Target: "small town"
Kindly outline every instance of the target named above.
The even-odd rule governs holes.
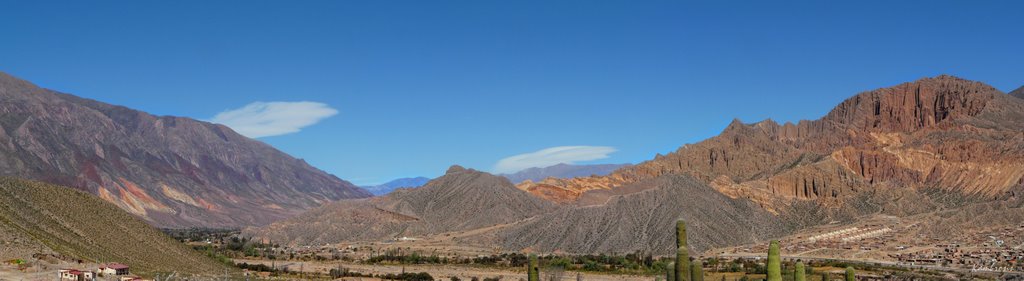
[[[144,281],[149,280],[136,275],[132,275],[129,266],[124,264],[115,262],[109,263],[103,263],[91,266],[87,263],[78,262],[76,267],[66,266],[75,264],[70,262],[63,261],[44,256],[37,256],[39,261],[47,260],[59,266],[65,266],[53,271],[41,266],[33,267],[28,267],[28,262],[21,259],[15,259],[4,261],[5,266],[13,267],[20,271],[36,276],[41,280],[46,280],[45,275],[55,274],[51,280],[72,281]]]

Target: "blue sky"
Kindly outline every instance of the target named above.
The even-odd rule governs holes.
[[[9,1],[0,10],[0,69],[45,87],[154,113],[228,122],[278,148],[357,184],[380,183],[396,177],[440,175],[451,163],[493,172],[569,159],[582,163],[635,163],[717,134],[735,117],[750,123],[767,118],[783,121],[818,118],[842,100],[858,92],[945,73],[982,81],[1006,91],[1024,84],[1024,25],[1019,14],[1024,8],[1020,1],[811,1],[779,3],[770,1],[101,1]]]

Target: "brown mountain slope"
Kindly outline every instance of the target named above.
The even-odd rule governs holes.
[[[228,268],[216,261],[178,242],[115,206],[92,195],[65,187],[6,177],[0,177],[0,228],[0,235],[3,239],[3,249],[0,253],[0,259],[5,260],[17,258],[29,260],[34,253],[57,253],[94,262],[121,262],[132,267],[133,272],[174,272],[196,274],[222,274]]]
[[[323,203],[339,199],[368,197],[369,193],[260,142],[244,137],[224,126],[179,117],[155,116],[134,110],[47,90],[0,72],[0,174],[41,180],[88,191],[160,227],[210,226],[214,227],[259,225],[290,216]]]
[[[939,76],[859,94],[843,102],[821,119],[780,125],[770,120],[752,124],[734,122],[719,135],[696,144],[686,145],[667,155],[616,172],[608,176],[524,183],[518,187],[541,196],[548,194],[569,194],[568,198],[551,198],[555,201],[571,201],[587,190],[608,189],[667,174],[689,174],[731,196],[741,196],[765,203],[776,197],[799,199],[838,198],[861,191],[896,186],[940,188],[971,194],[996,195],[1021,182],[1024,171],[1024,150],[1022,100],[1012,98],[987,85],[950,76]]]
[[[420,236],[445,232],[475,229],[514,222],[538,215],[551,210],[555,205],[517,189],[505,178],[453,165],[443,177],[432,180],[422,187],[411,189],[400,189],[382,197],[334,202],[292,218],[277,222],[262,228],[245,230],[247,235],[293,244],[315,244],[365,240],[374,241],[406,236]]]
[[[780,219],[748,200],[729,198],[689,176],[666,175],[631,185],[643,185],[643,191],[621,196],[609,196],[607,203],[577,208],[563,208],[557,211],[542,215],[500,231],[498,235],[504,249],[525,249],[542,252],[593,253],[628,253],[636,251],[659,255],[670,254],[674,248],[675,235],[670,231],[678,218],[688,221],[688,239],[692,250],[701,251],[714,247],[762,241],[785,233],[793,228],[784,224]]]

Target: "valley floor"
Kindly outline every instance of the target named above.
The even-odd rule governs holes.
[[[316,261],[278,261],[243,259],[236,259],[235,263],[242,263],[272,265],[280,268],[285,267],[294,272],[317,273],[326,274],[331,269],[342,267],[354,272],[365,274],[398,274],[404,272],[412,273],[425,272],[429,274],[436,280],[448,280],[452,277],[457,277],[461,280],[471,280],[474,276],[481,280],[488,278],[500,278],[506,281],[517,281],[526,277],[525,271],[511,268],[500,268],[464,265],[396,265],[364,264],[347,262],[329,261],[320,262]],[[582,279],[588,281],[629,281],[638,280],[648,281],[653,280],[654,276],[628,275],[618,275],[587,273],[581,273],[566,271],[560,278],[565,281],[575,281],[578,274],[582,274]],[[350,277],[345,279],[369,281],[379,279],[371,278]]]

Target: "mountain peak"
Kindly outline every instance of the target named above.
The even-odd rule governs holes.
[[[723,131],[724,132],[735,131],[746,127],[746,123],[745,125],[739,118],[734,118],[727,126]]]
[[[999,91],[987,84],[948,75],[939,75],[893,86],[860,93],[846,100],[834,108],[824,119],[854,128],[874,131],[909,132],[932,126],[947,120],[959,119],[980,114],[987,104]]]
[[[1009,94],[1012,96],[1019,98],[1024,99],[1024,86],[1020,86],[1022,87],[1016,89],[1016,90],[1010,92]]]
[[[449,174],[461,172],[466,171],[467,169],[459,165],[451,165],[447,170],[445,174]]]

